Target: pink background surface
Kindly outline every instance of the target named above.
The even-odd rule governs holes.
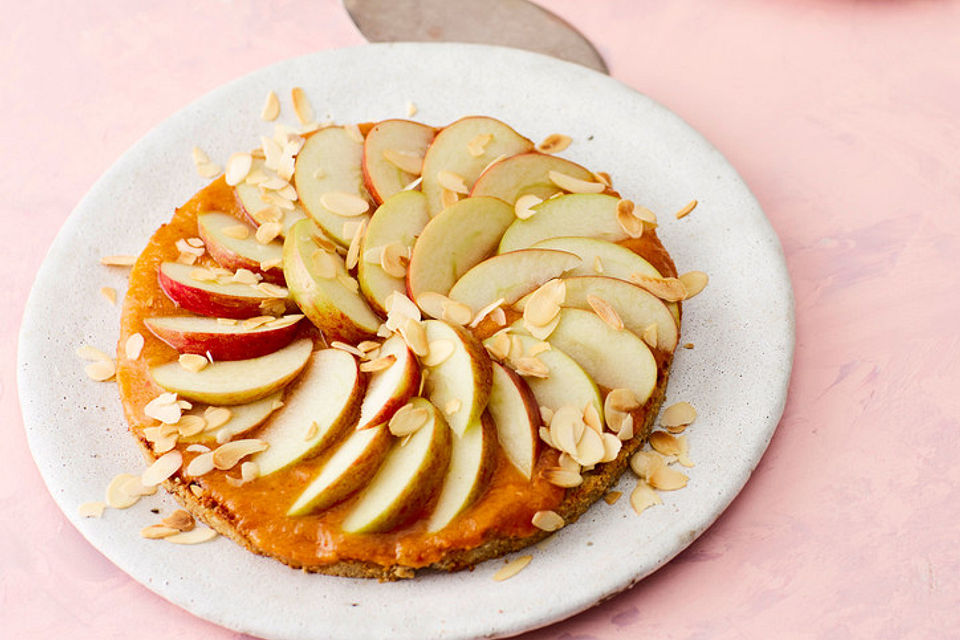
[[[658,2],[549,0],[541,3],[576,24],[598,45],[614,77],[658,99],[704,133],[743,174],[782,239],[797,299],[797,361],[784,420],[751,482],[717,524],[667,567],[615,599],[528,638],[746,638],[795,637],[934,638],[960,635],[960,462],[960,339],[955,322],[960,274],[960,3],[933,0]],[[46,249],[72,208],[115,159],[150,128],[203,93],[261,66],[300,54],[363,42],[337,2],[8,2],[0,28],[0,99],[5,115],[0,211],[7,311],[0,321],[0,624],[1,638],[239,638],[237,634],[196,618],[135,583],[85,542],[51,501],[27,449],[16,393],[16,341],[23,305]]]

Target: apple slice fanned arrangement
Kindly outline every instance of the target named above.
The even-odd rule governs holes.
[[[697,272],[680,278],[655,234],[656,217],[615,193],[608,177],[542,150],[501,121],[476,115],[439,128],[405,120],[346,126],[281,127],[253,153],[232,155],[224,176],[197,194],[154,239],[132,273],[131,295],[162,294],[162,303],[125,305],[124,334],[148,328],[146,356],[122,361],[118,376],[130,420],[150,458],[178,450],[183,464],[168,474],[168,485],[200,519],[254,551],[311,571],[382,578],[408,577],[418,567],[458,569],[527,545],[577,517],[616,480],[648,433],[661,401],[679,334],[679,302],[697,293],[704,283]]]

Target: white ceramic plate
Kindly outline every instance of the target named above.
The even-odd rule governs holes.
[[[30,447],[49,489],[69,519],[91,543],[127,573],[163,597],[208,620],[239,631],[277,639],[332,637],[451,638],[512,635],[566,618],[634,584],[683,550],[718,517],[746,482],[765,449],[781,415],[791,368],[794,336],[792,292],[778,240],[749,190],[717,150],[673,113],[619,82],[579,66],[522,51],[473,45],[389,44],[323,52],[274,65],[215,90],[160,125],[119,159],[89,192],[64,225],[39,273],[25,312],[19,352],[19,389]],[[285,98],[296,85],[305,87],[319,119],[356,122],[404,116],[408,100],[419,105],[418,120],[439,125],[473,113],[499,117],[535,141],[557,131],[571,135],[575,142],[564,155],[591,168],[609,171],[620,192],[661,214],[660,236],[681,270],[702,269],[712,276],[710,286],[685,308],[683,342],[695,342],[695,350],[678,349],[667,401],[690,400],[700,415],[688,432],[695,467],[685,490],[663,494],[665,504],[636,517],[625,498],[611,507],[601,502],[542,548],[532,548],[533,562],[519,576],[499,584],[490,579],[503,560],[486,562],[474,570],[389,584],[303,574],[249,553],[226,539],[189,548],[140,539],[139,529],[156,519],[148,509],[174,507],[169,496],[150,497],[126,512],[108,511],[103,520],[78,518],[78,504],[99,499],[113,474],[142,468],[142,460],[126,428],[114,386],[89,382],[73,350],[85,342],[109,351],[116,340],[119,313],[97,299],[97,288],[109,283],[123,292],[126,270],[97,266],[100,255],[139,252],[152,232],[205,183],[194,172],[189,151],[198,144],[221,164],[230,152],[258,146],[260,134],[273,130],[257,118],[266,92],[272,88]],[[694,214],[679,222],[670,215],[695,197],[700,203]],[[635,480],[628,472],[618,488],[629,493]]]

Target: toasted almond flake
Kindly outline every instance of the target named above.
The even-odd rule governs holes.
[[[654,228],[658,227],[656,214],[648,208],[643,206],[636,206],[634,209],[633,214],[646,224],[649,228]]]
[[[639,451],[634,453],[630,460],[630,464],[631,468],[637,476],[643,479],[648,480],[657,469],[666,466],[663,458],[657,453],[653,451]]]
[[[658,348],[659,334],[657,324],[650,324],[645,327],[641,335],[641,337],[646,344],[652,348]]]
[[[205,357],[197,354],[186,353],[179,355],[178,362],[182,368],[195,373],[200,371],[206,367],[209,363]]]
[[[358,144],[364,144],[364,137],[357,124],[351,124],[346,126],[345,124],[344,129],[350,138]]]
[[[183,532],[168,536],[164,538],[165,541],[176,544],[189,545],[204,543],[214,539],[218,536],[217,532],[212,529],[204,527],[197,527],[188,532]]]
[[[583,421],[581,410],[571,406],[561,406],[555,412],[550,424],[550,438],[558,449],[572,455],[576,454],[578,443],[587,429]]]
[[[407,248],[396,241],[382,247],[378,261],[382,269],[390,276],[396,278],[404,278],[407,272],[406,262],[407,252]]]
[[[676,439],[679,446],[679,451],[676,456],[677,460],[682,466],[690,468],[694,467],[695,465],[689,457],[689,445],[686,436],[680,436]]]
[[[203,496],[203,490],[198,484],[191,483],[189,486],[190,491],[195,496],[199,498]]]
[[[281,107],[278,97],[274,91],[270,90],[267,95],[260,115],[260,118],[265,121],[274,121],[279,116]]]
[[[663,491],[668,491],[677,490],[685,487],[689,479],[687,475],[668,466],[665,465],[654,470],[648,479],[649,484],[655,489]]]
[[[85,518],[101,518],[107,505],[103,502],[97,501],[91,501],[80,504],[78,508],[78,516]]]
[[[466,184],[463,177],[453,172],[445,170],[441,170],[437,172],[436,179],[440,186],[448,190],[456,193],[465,195],[469,193],[469,189]]]
[[[498,298],[498,299],[487,305],[478,311],[470,322],[469,325],[470,328],[475,328],[483,321],[485,317],[491,314],[495,310],[499,308],[505,302],[505,298]]]
[[[198,165],[209,162],[209,157],[200,147],[194,146],[191,152],[193,161],[195,165]]]
[[[455,204],[459,201],[459,194],[456,192],[445,188],[441,188],[441,204],[444,209]]]
[[[254,212],[252,216],[258,224],[262,224],[271,222],[278,223],[282,222],[284,214],[277,206],[268,206]],[[242,225],[246,231],[244,238],[249,236],[250,229],[246,225]]]
[[[572,193],[600,193],[605,190],[605,185],[599,182],[586,181],[578,179],[558,171],[552,170],[548,172],[548,176],[551,182],[565,191]]]
[[[616,217],[618,223],[622,230],[631,238],[640,238],[644,230],[644,222],[634,215],[634,204],[629,200],[620,200],[618,203]]]
[[[580,485],[583,481],[582,476],[578,473],[558,468],[550,468],[543,471],[543,476],[546,481],[556,486],[567,488],[572,488]]]
[[[646,508],[663,503],[660,497],[647,482],[639,479],[637,485],[631,493],[630,499],[630,503],[636,514],[640,515]]]
[[[374,373],[386,370],[392,366],[396,361],[396,356],[391,353],[386,356],[374,359],[360,364],[359,369],[364,372]]]
[[[462,403],[459,399],[455,398],[447,402],[444,407],[444,413],[449,416],[454,414],[460,410],[462,406]]]
[[[341,228],[342,236],[346,239],[354,239],[358,234],[361,229],[361,224],[365,220],[349,220],[344,222]]]
[[[259,276],[249,269],[244,268],[240,268],[229,278],[229,282],[242,284],[255,285],[260,281]]]
[[[413,117],[418,112],[418,108],[416,104],[411,101],[406,101],[406,113],[408,117]]]
[[[338,274],[337,279],[340,284],[345,288],[354,293],[357,293],[359,289],[359,285],[357,280],[347,274]]]
[[[197,238],[181,238],[175,241],[176,248],[182,253],[192,254],[196,256],[202,256],[205,252],[204,243]],[[193,241],[199,241],[199,244]]]
[[[649,292],[667,302],[672,302],[683,300],[687,294],[686,290],[682,282],[676,278],[658,278],[640,273],[632,273],[629,277],[630,281],[640,286]]]
[[[217,323],[221,325],[228,326],[235,326],[240,322],[236,319],[232,318],[217,318]]]
[[[457,301],[447,300],[442,303],[441,319],[451,324],[463,326],[470,322],[473,316],[473,310],[467,305]]]
[[[599,434],[603,432],[603,426],[600,414],[592,402],[588,402],[585,406],[583,412],[583,420],[585,424]]]
[[[192,459],[186,467],[185,471],[186,475],[194,477],[205,475],[214,469],[213,456],[214,451],[209,451],[198,455]]]
[[[494,322],[494,324],[501,327],[506,325],[506,318],[505,311],[501,308],[497,306],[489,315],[490,319]]]
[[[523,357],[524,351],[522,341],[518,335],[511,334],[509,335],[510,341],[510,349],[508,355],[509,360]]]
[[[616,310],[613,306],[601,298],[592,294],[588,294],[586,298],[588,303],[595,313],[608,325],[617,330],[622,330],[624,326],[623,322]]]
[[[99,360],[86,365],[84,369],[88,377],[95,381],[102,382],[107,381],[113,378],[116,372],[116,366],[114,362],[109,360]]]
[[[403,437],[414,433],[426,424],[430,416],[428,410],[423,407],[415,407],[410,404],[406,404],[395,412],[388,423],[388,428],[392,435],[399,437]]]
[[[282,231],[282,225],[278,223],[269,223],[269,222],[260,225],[257,229],[255,236],[257,241],[261,244],[265,245],[270,243],[278,237]]]
[[[655,431],[649,435],[649,442],[652,448],[663,455],[672,456],[678,455],[681,451],[680,445],[675,437],[663,431]]]
[[[117,298],[117,293],[115,289],[111,287],[107,286],[102,286],[99,290],[100,295],[106,299],[111,305],[115,305]]]
[[[209,269],[201,268],[191,270],[190,274],[190,278],[195,281],[200,282],[218,282],[218,275]]]
[[[405,151],[390,149],[383,150],[383,156],[385,160],[400,170],[413,175],[420,175],[423,159],[421,155]]]
[[[558,153],[569,147],[573,140],[568,135],[554,133],[549,135],[542,141],[536,145],[536,149],[541,152],[549,154]]]
[[[565,299],[566,285],[562,280],[555,278],[538,287],[531,295],[524,308],[523,317],[525,325],[531,325],[535,327],[545,327],[559,315],[560,306]]]
[[[250,234],[250,228],[244,224],[238,224],[221,229],[223,234],[228,237],[242,240],[248,238]]]
[[[550,532],[555,531],[563,527],[565,523],[562,517],[552,510],[542,510],[535,512],[530,523],[541,530]]]
[[[514,209],[516,217],[522,220],[530,219],[536,212],[531,208],[544,201],[534,194],[526,194],[518,198],[514,206]]]
[[[106,488],[105,495],[105,503],[110,507],[116,509],[125,509],[138,502],[140,496],[136,494],[132,494],[125,490],[127,483],[136,476],[124,472],[113,477]]]
[[[203,415],[206,423],[206,430],[209,431],[220,427],[228,422],[232,416],[232,412],[229,408],[211,406],[206,408]]]
[[[273,298],[282,299],[287,297],[288,293],[286,289],[267,282],[260,282],[254,287],[262,293]]]
[[[429,343],[428,352],[422,359],[424,366],[434,367],[439,365],[446,361],[454,352],[455,346],[453,342],[449,340],[441,339]]]
[[[348,270],[355,268],[358,263],[361,243],[363,239],[366,225],[366,219],[361,219],[352,235],[348,250],[345,259],[345,265]]]
[[[226,471],[233,468],[244,457],[266,450],[269,446],[267,442],[257,439],[242,439],[223,444],[212,452],[213,463],[215,468]]]
[[[612,187],[612,180],[610,176],[607,172],[601,171],[592,173],[597,181],[603,183],[607,187]]]
[[[622,447],[622,441],[615,435],[611,433],[603,433],[601,436],[604,452],[600,462],[609,462],[614,460],[617,458]]]
[[[559,323],[560,317],[558,313],[551,322],[543,326],[538,326],[524,325],[528,332],[535,338],[539,340],[547,340]]]
[[[369,203],[363,198],[358,195],[345,192],[335,192],[324,193],[320,198],[321,204],[332,213],[343,216],[352,217],[358,216],[366,213],[369,208]]]
[[[228,159],[225,172],[225,181],[229,186],[233,186],[237,185],[243,181],[249,173],[252,166],[252,156],[248,153],[234,153]]]
[[[102,256],[100,259],[101,264],[109,266],[132,266],[136,261],[136,256],[130,255],[110,255],[108,256]]]
[[[574,459],[571,455],[563,451],[558,457],[558,464],[560,468],[566,470],[577,473],[579,474],[583,468],[581,464]]]
[[[623,493],[619,491],[610,491],[603,496],[604,501],[609,505],[613,505],[619,500]]]
[[[321,248],[317,248],[312,252],[311,259],[314,274],[317,278],[324,279],[332,279],[336,277],[337,273],[337,266],[335,256],[331,253]]]
[[[180,451],[170,451],[156,459],[140,476],[140,480],[143,485],[148,487],[157,485],[170,477],[180,469],[183,461]]]
[[[532,555],[523,555],[509,562],[498,570],[493,576],[493,581],[501,582],[512,578],[529,565],[532,559]]]
[[[690,271],[679,276],[679,279],[683,286],[686,292],[684,299],[688,299],[698,294],[707,286],[709,279],[707,274],[701,271]]]
[[[260,270],[266,272],[279,267],[282,265],[282,258],[278,258],[274,259],[260,262],[259,265]]]
[[[361,357],[365,354],[356,347],[344,342],[340,341],[333,341],[330,343],[330,347],[336,349],[344,351],[353,355],[357,357]]]
[[[417,356],[422,357],[426,356],[429,352],[429,346],[424,328],[420,322],[413,318],[408,318],[398,327],[398,331],[408,346]]]
[[[586,428],[582,433],[576,444],[576,450],[570,454],[576,461],[585,467],[590,467],[598,463],[603,459],[605,451],[603,440],[600,434],[592,429]]]
[[[542,441],[555,450],[557,448],[550,435],[550,432],[548,427],[549,422],[547,426],[541,426],[538,431],[540,437]]]
[[[244,482],[251,482],[259,477],[260,473],[260,469],[258,463],[251,461],[246,461],[241,464],[241,477]]]
[[[205,178],[211,178],[217,175],[221,172],[221,168],[218,164],[211,162],[207,162],[196,166],[198,175]]]
[[[185,449],[187,452],[198,453],[205,453],[211,451],[210,448],[205,445],[197,443],[195,443],[187,446]]]
[[[468,142],[467,147],[469,154],[474,157],[479,157],[483,155],[485,151],[485,148],[493,138],[492,134],[486,133],[478,134]]]
[[[316,421],[312,421],[305,432],[303,437],[304,441],[309,441],[316,437],[319,430],[319,426]]]
[[[204,431],[206,427],[206,422],[202,416],[186,414],[182,416],[177,425],[179,435],[185,437],[190,437],[198,434]]]
[[[550,373],[549,369],[545,363],[535,357],[523,356],[515,360],[514,365],[516,372],[522,376],[528,376],[540,378],[548,378]]]
[[[542,424],[549,426],[553,418],[554,412],[551,408],[543,405],[539,406],[539,413],[541,420]]]
[[[313,121],[313,109],[304,91],[301,87],[294,87],[291,91],[291,96],[294,112],[301,125],[305,125]]]
[[[179,533],[179,530],[175,528],[161,524],[151,524],[140,530],[140,536],[146,539],[161,539]]]
[[[510,351],[510,337],[505,333],[498,333],[485,343],[485,347],[489,354],[499,360],[506,359]]]
[[[633,439],[634,435],[634,422],[632,414],[627,414],[624,418],[617,432],[618,439],[622,441],[627,441]]]
[[[694,422],[697,417],[697,413],[694,407],[687,402],[683,401],[671,405],[665,409],[661,415],[660,422],[661,426],[668,427],[686,426]]]
[[[681,346],[685,349],[691,350],[694,349],[694,343],[690,342],[682,344],[684,345]]]
[[[162,524],[177,531],[189,531],[193,529],[195,525],[194,517],[188,512],[182,509],[178,509],[162,520],[161,521]]]
[[[681,219],[685,217],[691,213],[695,209],[699,202],[695,199],[691,201],[680,210],[676,214],[676,219]]]
[[[417,299],[417,305],[428,315],[436,318],[440,318],[443,312],[443,306],[450,299],[443,295],[432,291],[428,291],[420,294]]]

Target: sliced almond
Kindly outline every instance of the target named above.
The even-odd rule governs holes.
[[[343,127],[348,136],[358,144],[364,144],[364,137],[357,124],[350,124]]]
[[[266,97],[265,102],[261,111],[260,118],[265,121],[273,121],[280,115],[280,102],[275,92],[271,90],[268,93]]]
[[[282,225],[279,223],[268,222],[260,225],[255,234],[256,240],[261,244],[265,245],[270,243],[278,237],[282,231]]]
[[[596,314],[599,317],[608,325],[617,330],[622,330],[624,327],[623,321],[613,306],[601,298],[589,293],[586,297],[587,302]]]
[[[550,424],[550,436],[552,441],[558,449],[572,455],[576,454],[578,443],[583,436],[586,426],[583,421],[581,412],[577,408],[569,406],[562,406],[556,410]]]
[[[475,328],[483,321],[485,317],[489,315],[499,308],[505,302],[504,298],[498,298],[498,299],[489,304],[478,311],[470,322],[469,325],[470,328]]]
[[[444,411],[446,415],[452,415],[460,410],[462,406],[462,402],[457,398],[453,398],[444,405]]]
[[[88,377],[95,381],[102,382],[107,381],[113,378],[116,372],[116,366],[113,360],[99,360],[86,365],[84,369]]]
[[[403,437],[414,433],[426,424],[430,416],[428,410],[423,407],[415,407],[410,404],[406,404],[395,412],[388,424],[388,429],[394,436]]]
[[[439,318],[442,316],[444,304],[450,300],[447,296],[432,291],[428,291],[420,294],[417,299],[417,305],[423,312],[432,317]]]
[[[627,414],[623,419],[617,431],[618,440],[625,441],[631,440],[634,436],[634,422],[632,414]]]
[[[691,213],[695,209],[698,204],[698,200],[693,200],[676,213],[676,219],[681,219],[685,217]]]
[[[557,449],[555,443],[553,443],[548,426],[549,426],[549,422],[546,423],[547,426],[541,426],[538,431],[541,440],[545,443],[552,449]]]
[[[131,494],[126,488],[130,480],[137,477],[130,474],[122,473],[113,477],[105,490],[105,501],[108,506],[115,509],[126,509],[139,501],[140,494]]]
[[[421,359],[425,366],[434,367],[439,365],[446,361],[453,353],[455,348],[452,341],[441,339],[429,343],[429,353]]]
[[[646,344],[652,348],[658,348],[659,334],[658,326],[655,324],[650,324],[645,327],[641,335],[641,337]]]
[[[541,420],[542,424],[549,426],[553,418],[554,412],[551,408],[544,405],[538,407]]]
[[[269,445],[265,441],[251,438],[233,441],[223,444],[212,452],[212,457],[215,468],[222,470],[227,470],[231,469],[245,457],[267,449]]]
[[[144,406],[144,414],[166,424],[175,424],[180,420],[181,414],[181,408],[177,403],[177,396],[173,393],[163,393],[155,398]]]
[[[371,373],[383,371],[391,367],[396,361],[396,356],[391,353],[386,356],[361,363],[359,366],[360,371]]]
[[[530,219],[536,212],[531,208],[544,201],[534,194],[526,194],[518,198],[514,206],[514,209],[516,217],[522,220]]]
[[[583,430],[582,434],[577,443],[575,452],[571,452],[571,457],[584,467],[588,467],[597,464],[603,460],[605,451],[604,443],[601,435],[592,429],[588,428]]]
[[[680,454],[681,450],[680,445],[676,438],[670,434],[663,431],[655,431],[649,435],[649,443],[654,450],[666,456],[675,456]]]
[[[153,486],[162,482],[170,477],[180,469],[182,465],[182,456],[179,451],[172,451],[163,455],[152,463],[141,475],[140,480],[144,486]]]
[[[393,242],[383,246],[379,259],[379,264],[388,275],[397,278],[402,278],[406,276],[407,270],[406,266],[408,255],[408,248],[397,242]]]
[[[638,238],[642,236],[644,229],[644,222],[634,215],[634,205],[632,201],[628,200],[619,200],[617,207],[617,211],[616,218],[619,225],[624,232],[631,238]]]
[[[408,117],[413,117],[418,111],[417,105],[411,101],[406,101],[406,112]]]
[[[630,464],[631,468],[638,477],[648,480],[656,470],[666,465],[663,458],[657,453],[653,451],[639,451],[634,453],[630,460]]]
[[[180,436],[187,437],[191,437],[203,432],[206,428],[206,421],[201,416],[188,414],[182,416],[180,421],[176,425]]]
[[[391,149],[387,149],[383,151],[383,156],[385,160],[400,170],[413,175],[420,175],[423,161],[423,156],[409,152]]]
[[[363,239],[367,220],[362,218],[351,236],[351,240],[349,246],[345,259],[345,265],[348,270],[355,268],[358,263],[361,243]]]
[[[609,505],[613,505],[619,500],[623,493],[619,491],[610,491],[603,496],[604,501]]]
[[[441,319],[452,324],[463,326],[469,323],[473,317],[473,310],[467,305],[457,301],[447,300],[442,303]]]
[[[662,500],[649,484],[643,480],[638,480],[636,487],[631,493],[630,499],[630,503],[636,514],[640,515],[645,510],[650,507],[658,504],[662,504]]]
[[[531,325],[535,327],[545,327],[558,316],[560,307],[565,298],[566,286],[561,279],[552,279],[539,287],[532,293],[524,308],[523,317],[525,325]]]
[[[188,512],[182,509],[178,509],[162,520],[162,524],[178,531],[189,531],[193,529],[195,525],[194,517]]]
[[[343,216],[352,217],[362,215],[368,211],[369,207],[369,203],[363,198],[358,195],[350,193],[333,191],[325,193],[320,197],[321,204],[332,213]]]
[[[655,489],[665,491],[677,490],[685,487],[689,479],[687,475],[668,466],[664,465],[654,470],[648,479],[649,484]]]
[[[243,240],[249,237],[250,233],[250,228],[244,224],[237,224],[222,229],[223,234],[231,238]]]
[[[332,279],[336,277],[337,273],[337,266],[335,256],[331,253],[321,248],[317,248],[311,253],[311,258],[314,274],[321,279]]]
[[[132,255],[110,255],[101,257],[100,260],[101,264],[109,266],[131,266],[135,264],[137,257]]]
[[[601,182],[608,187],[612,187],[612,180],[609,173],[602,171],[598,171],[593,173],[594,178],[599,182]]]
[[[488,353],[499,360],[507,359],[511,346],[509,336],[505,333],[498,333],[489,340],[485,345],[485,347]]]
[[[288,294],[287,290],[277,285],[267,282],[260,282],[254,287],[262,293],[273,298],[282,299],[286,298]]]
[[[670,277],[666,278],[659,278],[640,273],[631,273],[629,277],[630,282],[638,285],[659,298],[668,302],[673,302],[683,300],[687,294],[685,286],[679,279]]]
[[[694,407],[688,403],[682,401],[669,406],[661,413],[660,424],[664,427],[672,427],[685,426],[693,423],[696,419],[697,413]]]
[[[483,155],[485,151],[485,148],[493,138],[492,134],[486,133],[478,134],[468,142],[467,147],[469,154],[474,157],[479,157]]]
[[[206,425],[206,430],[209,431],[218,428],[228,422],[232,416],[232,412],[229,408],[223,407],[218,407],[210,406],[205,410],[203,415]]]
[[[546,481],[556,486],[567,488],[572,488],[580,485],[583,481],[582,476],[578,473],[558,468],[550,468],[543,471],[543,476]]]
[[[291,97],[294,111],[297,118],[301,125],[305,125],[313,121],[313,109],[304,91],[301,87],[294,87],[291,91]]]
[[[465,195],[469,193],[469,189],[467,186],[463,177],[453,172],[445,170],[439,170],[436,177],[439,184],[443,188],[456,193]]]
[[[708,275],[701,271],[690,271],[679,276],[679,279],[683,286],[686,292],[684,299],[688,299],[698,294],[707,286],[709,279]]]
[[[415,189],[421,184],[422,180],[422,176],[419,176],[403,187],[402,191],[410,191]]]
[[[604,411],[615,411],[628,412],[641,407],[637,399],[636,395],[632,390],[623,388],[617,388],[608,392],[604,401]]]
[[[85,518],[101,518],[107,505],[104,502],[96,501],[82,503],[78,508],[78,516]]]
[[[569,136],[562,134],[555,133],[549,135],[542,141],[536,145],[536,149],[541,152],[549,154],[558,153],[569,147],[573,140]]]
[[[547,340],[559,323],[560,317],[558,313],[548,325],[540,326],[524,325],[528,332],[535,338],[542,341]]]
[[[82,359],[90,361],[112,360],[111,356],[103,351],[88,345],[83,345],[77,348],[76,353]]]
[[[422,357],[426,356],[429,352],[429,345],[424,327],[420,322],[413,318],[408,318],[398,327],[398,331],[408,346],[417,356]]]
[[[549,179],[553,184],[570,193],[601,193],[606,189],[605,185],[599,182],[585,181],[552,169],[548,174]]]
[[[689,457],[689,446],[686,436],[679,436],[677,440],[679,447],[679,451],[677,454],[677,460],[682,466],[690,468],[694,467],[695,465]]]
[[[99,289],[99,293],[112,305],[115,305],[117,300],[117,293],[115,289],[108,286],[104,286]]]
[[[305,441],[309,441],[313,439],[317,434],[319,430],[319,426],[316,421],[312,421],[304,434],[303,439]]]
[[[583,419],[585,424],[599,434],[603,432],[603,426],[601,418],[596,408],[592,402],[588,402],[585,406],[583,412]]]
[[[444,188],[441,188],[441,206],[445,209],[455,204],[459,201],[459,194],[455,191]]]
[[[636,206],[633,212],[636,217],[637,217],[647,225],[652,228],[656,228],[658,225],[656,214],[648,208],[643,206]]]
[[[144,527],[140,532],[141,537],[148,539],[161,539],[179,533],[179,530],[175,528],[161,524],[154,524]]]
[[[209,156],[200,148],[195,146],[192,149],[191,153],[194,164],[197,165],[205,163],[210,161]]]
[[[260,469],[258,463],[251,461],[246,461],[241,464],[241,477],[244,482],[251,482],[259,477],[260,473]]]
[[[206,357],[196,354],[186,353],[179,356],[178,361],[179,365],[183,368],[194,373],[198,372],[205,368],[209,363]]]
[[[214,470],[213,451],[209,451],[198,455],[192,459],[186,467],[185,472],[187,476],[196,477],[204,475]]]
[[[512,578],[529,565],[532,559],[532,555],[523,555],[509,562],[497,571],[493,576],[493,580],[499,582]]]
[[[252,166],[253,157],[248,153],[234,153],[228,159],[225,172],[225,181],[230,186],[234,186],[240,184],[246,177],[249,173]]]
[[[539,510],[533,515],[531,522],[534,526],[544,531],[552,532],[558,530],[563,527],[565,523],[562,517],[552,510]]]
[[[169,543],[188,545],[204,543],[214,539],[218,536],[217,532],[212,529],[205,527],[197,527],[188,532],[183,532],[168,536],[163,539]]]
[[[217,175],[221,172],[221,168],[218,164],[211,162],[207,162],[196,166],[197,173],[202,177],[207,178],[211,178]]]
[[[528,376],[546,379],[550,373],[548,366],[536,357],[524,356],[515,360],[513,364],[516,372],[522,376]]]

